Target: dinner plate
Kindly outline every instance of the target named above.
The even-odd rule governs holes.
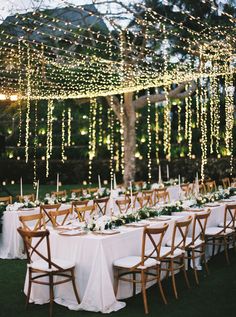
[[[120,231],[116,230],[112,230],[106,229],[108,230],[104,230],[92,231],[93,234],[98,235],[112,235],[120,233]]]
[[[218,203],[206,203],[205,206],[208,207],[217,207],[221,205]]]
[[[135,228],[142,227],[146,227],[150,225],[147,223],[143,223],[139,222],[141,223],[131,223],[125,224],[125,226],[130,227],[137,227]]]
[[[68,230],[64,231],[58,232],[59,235],[68,236],[77,236],[86,235],[87,233],[86,231],[80,230]]]

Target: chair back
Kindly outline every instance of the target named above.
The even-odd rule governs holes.
[[[28,194],[26,195],[20,196],[19,194],[17,197],[18,201],[21,203],[25,202],[25,200],[32,201],[32,202],[35,201],[35,195],[33,194]]]
[[[53,191],[52,190],[51,195],[53,195],[57,197],[65,197],[67,193],[66,190],[62,190],[64,191]]]
[[[157,205],[155,204],[162,201],[166,203],[169,201],[170,201],[169,192],[168,193],[167,188],[158,188],[160,189],[155,189],[154,192],[154,204]]]
[[[53,227],[55,227],[59,226],[64,225],[66,221],[71,213],[71,208],[69,208],[69,209],[53,211],[49,211],[50,220],[51,220]],[[58,218],[59,216],[59,220]]]
[[[127,212],[131,205],[131,201],[128,197],[128,199],[120,200],[116,200],[115,202],[119,209],[119,211],[121,214],[125,214]]]
[[[236,204],[232,205],[227,205],[225,206],[224,217],[224,230],[222,231],[226,232],[228,228],[229,229],[235,230],[236,212]]]
[[[49,221],[50,222],[53,224],[53,222],[50,216],[49,211],[58,211],[61,206],[61,204],[55,204],[49,205],[51,204],[44,204],[46,205],[41,205],[40,208],[40,213],[42,213],[43,217],[43,225],[44,229],[46,229],[46,225]]]
[[[93,205],[91,206],[85,206],[79,207],[75,207],[74,210],[77,214],[77,217],[81,223],[82,222],[85,220],[85,216],[86,212],[90,212],[89,213],[91,216],[95,211],[95,206]]]
[[[192,216],[188,216],[186,220],[181,221],[177,221],[175,222],[173,231],[171,247],[171,253],[169,254],[174,254],[174,251],[179,248],[181,249],[185,249],[186,239],[191,221],[192,221]]]
[[[80,207],[84,207],[88,205],[89,201],[90,200],[83,200],[79,201],[72,201],[71,205],[72,209],[72,212],[75,211],[75,208]]]
[[[70,193],[74,193],[78,196],[82,196],[83,192],[83,189],[81,188],[77,189],[72,189],[71,188]]]
[[[133,192],[132,195],[132,207],[135,208],[137,200],[138,192]],[[125,195],[125,199],[130,199],[131,201],[131,193],[126,193]]]
[[[205,181],[206,190],[209,192],[215,191],[217,189],[215,180],[207,180],[209,181]]]
[[[141,189],[142,189],[144,185],[144,181],[136,181],[133,183],[136,187],[137,186]]]
[[[225,189],[229,187],[230,187],[231,183],[230,185],[230,181],[229,177],[225,177],[227,178],[223,178],[222,181],[223,188]]]
[[[109,202],[109,197],[103,197],[105,198],[94,199],[94,203],[96,207],[97,205],[98,211],[98,212],[102,214],[102,215],[106,215],[108,200]]]
[[[184,193],[185,197],[188,197],[189,193],[190,195],[191,188],[189,183],[185,183],[187,184],[182,184],[180,185],[181,189]]]
[[[142,196],[143,198],[148,197],[150,197],[149,200],[148,204],[150,207],[153,206],[153,195],[154,191],[152,190],[143,190],[142,192]]]
[[[151,207],[152,205],[152,203],[150,204],[149,202],[151,201],[152,202],[151,197],[149,196],[145,196],[147,197],[137,197],[137,200],[140,206],[140,208],[147,207]]]
[[[141,257],[141,261],[137,266],[141,265],[145,265],[145,261],[150,258],[155,258],[158,262],[160,258],[160,251],[164,235],[165,234],[167,230],[169,225],[165,223],[161,226],[148,228],[149,227],[145,227],[143,231]],[[148,242],[150,242],[152,247],[148,246],[149,251],[148,255],[146,251]]]
[[[97,188],[87,188],[88,193],[91,195],[98,192],[99,188],[95,187]]]
[[[33,231],[37,231],[41,229],[43,225],[43,214],[41,213],[32,215],[19,216],[19,219],[22,225],[24,230]],[[30,223],[34,225],[33,226],[29,226]]]
[[[192,240],[191,244],[193,244],[195,243],[197,239],[202,239],[200,240],[205,241],[205,232],[207,224],[208,219],[210,215],[211,211],[209,208],[206,212],[202,213],[197,213],[194,215],[193,222],[192,236]]]
[[[33,262],[32,258],[34,254],[35,255],[36,255],[47,263],[48,267],[48,269],[52,269],[52,267],[54,267],[59,270],[63,269],[58,265],[53,262],[52,263],[51,256],[50,243],[49,236],[50,232],[48,230],[38,231],[29,231],[21,228],[17,228],[18,233],[20,234],[23,240],[27,256],[27,261],[29,264]],[[40,251],[39,250],[39,246],[40,248],[42,243],[43,245],[43,250],[45,250],[44,254]],[[46,249],[44,244],[46,241]]]
[[[10,204],[12,204],[12,196],[3,196],[5,197],[0,197],[0,202],[2,202],[7,205]]]

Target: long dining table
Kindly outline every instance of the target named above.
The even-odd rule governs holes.
[[[50,229],[50,240],[52,252],[52,256],[56,258],[66,259],[74,262],[76,269],[76,282],[81,300],[80,306],[78,305],[74,296],[73,290],[70,284],[61,286],[59,284],[55,289],[55,302],[64,305],[73,310],[83,310],[106,313],[119,310],[125,306],[125,303],[121,300],[132,296],[132,285],[125,282],[120,282],[116,298],[113,287],[113,262],[119,258],[134,255],[139,255],[141,252],[141,246],[143,227],[138,227],[122,226],[117,229],[119,233],[112,235],[100,235],[90,232],[84,235],[74,236],[66,236],[62,235],[56,230]],[[170,216],[161,216],[157,222],[148,220],[142,221],[151,226],[155,226],[162,225],[164,222],[170,224],[163,240],[163,245],[171,241],[173,231],[173,227],[176,220],[183,220],[190,215],[194,215],[196,211],[188,211],[175,213]],[[211,210],[208,226],[217,226],[223,219],[226,202],[219,203],[217,202],[206,208]],[[30,301],[40,304],[48,302],[49,295],[42,286],[33,285]],[[27,289],[27,276],[25,282],[25,293]],[[210,258],[210,250],[207,250],[208,256]],[[189,235],[190,237],[192,228],[190,227]],[[230,201],[228,204],[236,202]],[[137,287],[137,292],[141,291]]]

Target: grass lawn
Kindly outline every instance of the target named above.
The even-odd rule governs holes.
[[[236,311],[236,255],[233,250],[230,251],[231,265],[226,265],[225,259],[222,253],[209,262],[210,275],[206,276],[202,271],[200,274],[200,286],[195,285],[192,272],[188,271],[191,284],[191,289],[186,288],[182,274],[177,274],[177,286],[179,293],[179,300],[174,299],[170,279],[163,281],[164,289],[168,299],[168,305],[163,304],[157,287],[153,286],[148,291],[148,300],[150,312],[149,317],[206,317],[235,317]],[[26,262],[23,260],[0,260],[0,317],[44,317],[49,315],[48,305],[39,305],[31,304],[26,312],[24,307],[25,297],[23,293],[23,288],[26,269]],[[135,317],[144,316],[142,299],[141,294],[127,300],[126,299],[127,307],[111,315],[118,317]],[[55,317],[70,317],[77,316],[92,317],[101,316],[101,313],[93,313],[82,311],[70,311],[65,307],[55,304],[53,315]]]

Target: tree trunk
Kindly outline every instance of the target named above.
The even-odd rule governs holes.
[[[135,128],[136,114],[135,109],[133,103],[133,93],[125,93],[124,96],[124,182],[125,186],[128,186],[130,181],[133,181],[135,178],[135,160],[136,140],[136,133]]]

